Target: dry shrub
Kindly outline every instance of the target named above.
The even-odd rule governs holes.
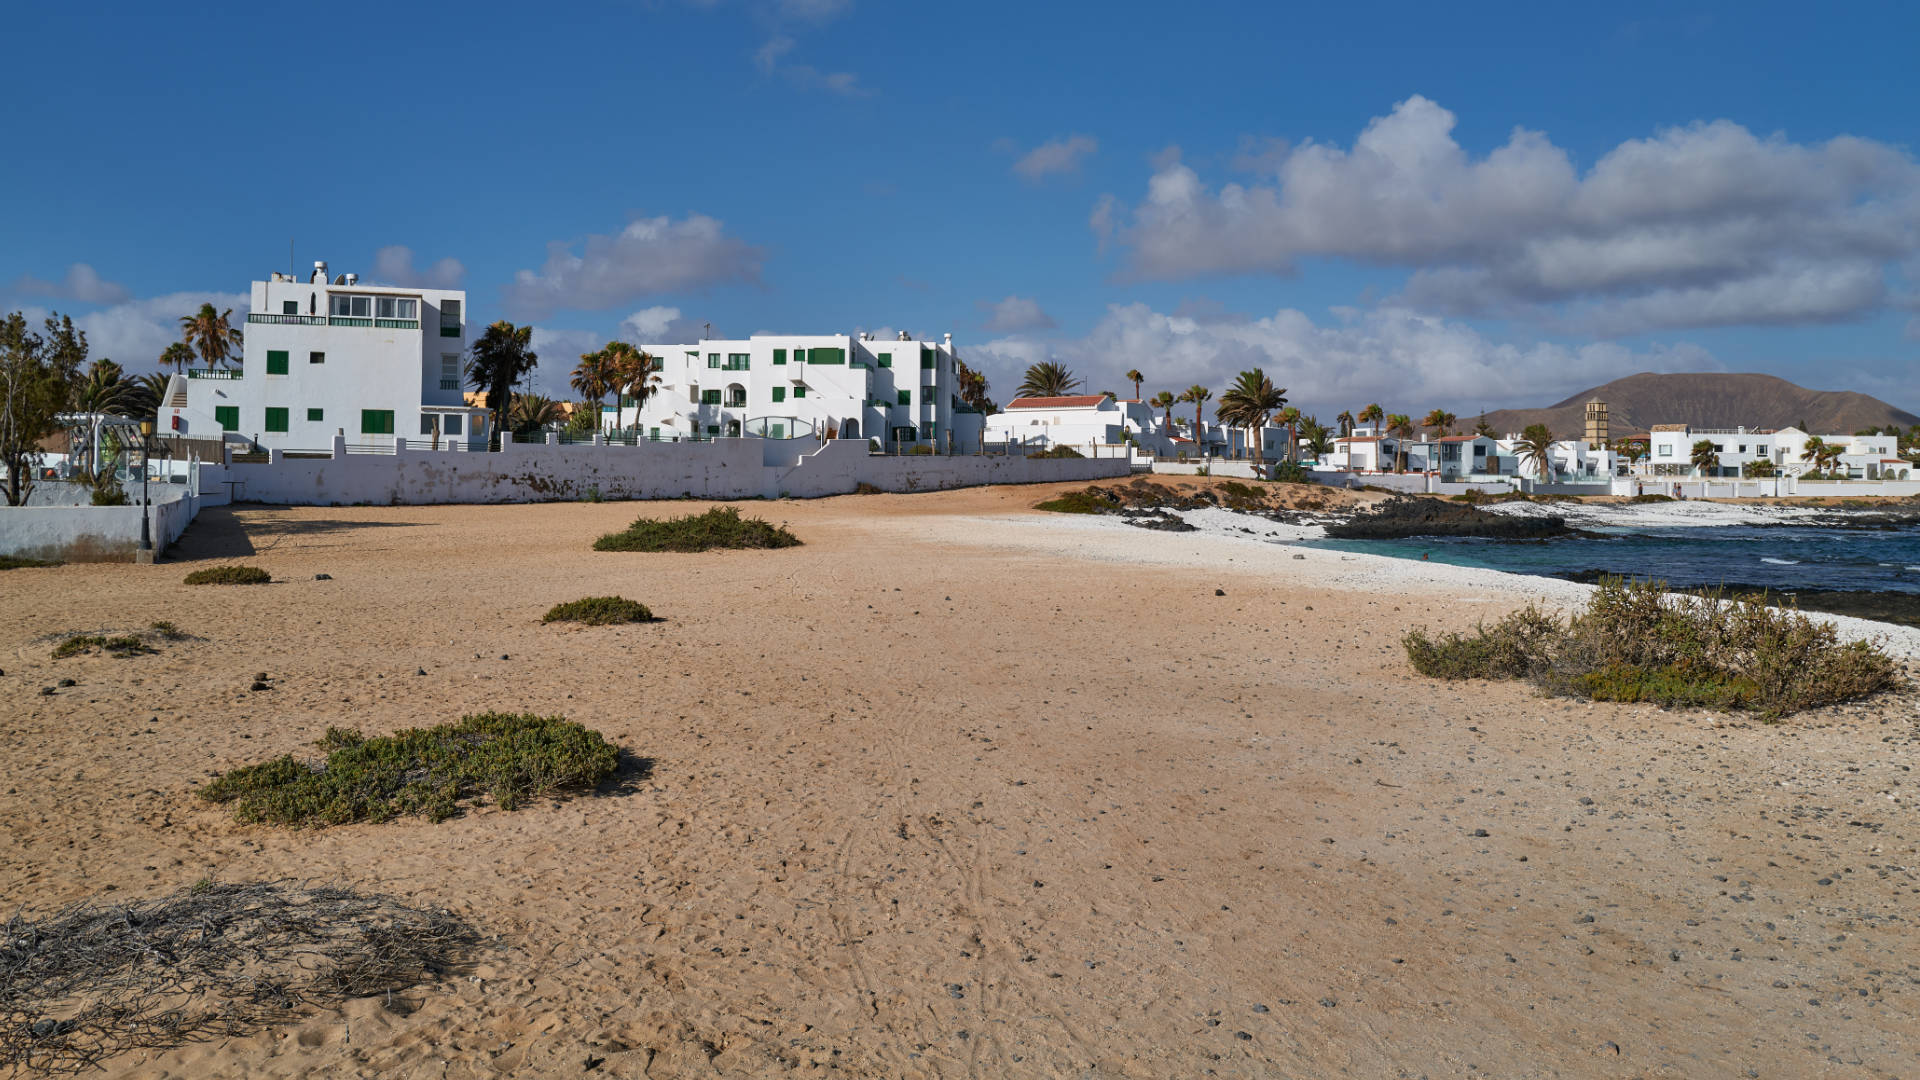
[[[559,621],[576,622],[588,625],[602,625],[649,622],[655,618],[646,605],[617,596],[605,597],[590,597],[555,605],[543,616],[542,623],[549,623]]]
[[[595,541],[593,548],[598,551],[696,552],[714,549],[770,549],[797,546],[802,542],[784,527],[773,525],[759,518],[742,518],[737,507],[722,506],[701,514],[666,520],[639,518],[624,531],[605,535]]]
[[[271,583],[271,575],[266,571],[256,567],[235,565],[206,568],[191,572],[184,579],[185,584],[194,585],[213,584],[246,585]]]

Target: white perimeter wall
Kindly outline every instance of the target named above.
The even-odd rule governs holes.
[[[347,454],[337,438],[332,458],[284,458],[276,452],[267,463],[203,466],[205,488],[231,492],[236,501],[299,505],[504,503],[581,499],[594,490],[607,499],[809,497],[851,493],[862,483],[889,492],[925,491],[989,484],[1076,482],[1129,475],[1128,459],[1038,459],[985,456],[877,456],[869,454],[864,440],[834,440],[822,445],[806,440],[723,439],[701,443],[642,442],[638,445],[511,444],[498,453],[417,450],[405,442],[394,454]]]
[[[89,506],[37,506],[0,508],[0,555],[61,561],[131,561],[138,546],[142,508],[138,506],[97,507]],[[179,538],[199,510],[200,500],[180,486],[155,487],[150,534],[157,555]]]

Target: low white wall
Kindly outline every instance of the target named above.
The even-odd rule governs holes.
[[[1183,463],[1164,459],[1155,459],[1152,464],[1152,473],[1159,475],[1184,475],[1189,476],[1206,475],[1211,477],[1255,479],[1255,469],[1252,461],[1226,459],[1209,462],[1193,461]],[[1269,463],[1264,467],[1270,472],[1273,465]]]
[[[137,506],[37,506],[0,508],[0,555],[59,561],[131,561],[138,547],[143,509]],[[177,484],[155,487],[151,521],[151,538],[157,556],[180,537],[199,510],[199,500]]]
[[[231,490],[233,500],[289,505],[377,505],[529,502],[582,499],[594,492],[606,499],[813,497],[851,493],[862,483],[892,493],[1005,483],[1074,482],[1129,475],[1126,458],[1068,459],[980,456],[880,456],[870,454],[865,440],[833,440],[821,445],[804,440],[721,439],[709,442],[642,442],[638,445],[512,444],[495,453],[416,449],[399,440],[394,454],[348,454],[337,436],[332,458],[285,458],[275,451],[265,463],[232,463],[219,470],[204,465],[208,485]]]

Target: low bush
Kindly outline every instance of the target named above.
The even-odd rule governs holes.
[[[1052,447],[1046,450],[1028,454],[1028,458],[1045,459],[1081,459],[1086,456],[1069,446],[1060,445]]]
[[[1292,483],[1303,483],[1309,481],[1309,472],[1305,466],[1298,462],[1280,462],[1273,468],[1272,478],[1275,482]]]
[[[559,621],[576,622],[588,625],[605,625],[654,621],[654,616],[644,604],[614,596],[585,598],[555,605],[543,616],[542,623],[550,623]]]
[[[1671,496],[1663,494],[1643,493],[1631,497],[1628,501],[1634,503],[1662,503],[1675,501]]]
[[[127,635],[109,637],[104,635],[73,635],[62,641],[52,652],[53,659],[60,659],[89,652],[98,648],[101,652],[125,657],[153,651],[140,637]]]
[[[1869,696],[1897,685],[1897,666],[1880,648],[1864,640],[1841,641],[1831,623],[1813,621],[1792,607],[1770,606],[1766,596],[1669,595],[1664,582],[1633,581],[1615,577],[1601,580],[1584,610],[1564,621],[1529,607],[1466,635],[1412,630],[1402,639],[1411,665],[1421,674],[1441,678],[1532,679],[1544,692],[1584,698],[1751,711],[1767,719]]]
[[[1116,511],[1120,504],[1117,498],[1096,488],[1090,488],[1079,492],[1070,492],[1035,505],[1036,510],[1075,514],[1102,514]]]
[[[725,506],[711,509],[702,514],[664,520],[645,518],[638,519],[624,531],[603,535],[592,545],[596,551],[698,552],[713,549],[767,549],[797,546],[802,542],[784,527],[773,525],[759,518],[742,518],[737,507]]]
[[[1217,485],[1217,492],[1232,499],[1258,501],[1264,498],[1264,492],[1250,485],[1234,480],[1226,480]]]
[[[0,570],[7,570],[29,568],[42,568],[60,565],[58,562],[11,556],[0,556]]]
[[[189,636],[174,623],[166,620],[153,621],[149,626],[150,631],[165,639],[176,640]]]
[[[127,506],[129,501],[125,492],[121,486],[109,478],[103,481],[92,489],[90,497],[91,506]]]
[[[195,585],[215,584],[238,585],[264,584],[272,582],[271,576],[267,571],[254,567],[239,565],[229,565],[207,568],[191,572],[184,579],[184,584]]]
[[[230,772],[199,789],[201,799],[233,806],[239,822],[309,827],[387,820],[414,813],[438,822],[458,813],[461,805],[487,795],[502,810],[515,810],[530,798],[595,787],[616,770],[619,752],[598,733],[563,717],[526,714],[490,713],[465,716],[460,722],[369,738],[353,730],[331,728],[316,745],[327,754],[323,763],[304,762],[290,755]]]

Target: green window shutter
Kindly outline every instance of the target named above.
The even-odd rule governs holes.
[[[289,417],[289,410],[284,407],[266,407],[265,413],[264,431],[271,432],[284,433],[288,431]]]
[[[239,430],[239,411],[237,406],[216,406],[214,410],[215,417],[223,431],[231,432]]]
[[[710,436],[717,436],[720,430],[718,424],[711,424],[707,426],[706,433]]]
[[[807,395],[807,387],[803,385],[795,385],[793,396],[797,399],[805,398]]]
[[[892,362],[892,353],[878,353],[878,366],[881,368],[891,368]]]
[[[844,364],[846,360],[845,350],[840,348],[815,348],[808,350],[807,360],[809,364]]]
[[[267,375],[287,375],[289,367],[289,353],[285,350],[268,350],[267,355]]]
[[[932,349],[923,347],[921,350],[921,369],[931,369],[935,368],[935,360],[936,354]]]
[[[394,410],[362,410],[361,433],[366,434],[382,434],[391,435],[394,431]]]
[[[308,408],[306,411],[306,419],[310,422],[324,422],[324,410],[319,408]]]
[[[706,405],[716,405],[720,404],[721,390],[702,390],[701,404]]]
[[[708,353],[708,367],[711,369],[718,369],[720,366],[720,354],[716,353]]]
[[[784,401],[786,392],[784,387],[774,387],[772,390],[772,401],[776,403]]]
[[[902,389],[897,392],[899,406],[906,406],[911,404],[911,395],[909,390]]]
[[[787,362],[787,350],[783,348],[778,349],[774,349],[772,363],[775,365],[785,365]]]

